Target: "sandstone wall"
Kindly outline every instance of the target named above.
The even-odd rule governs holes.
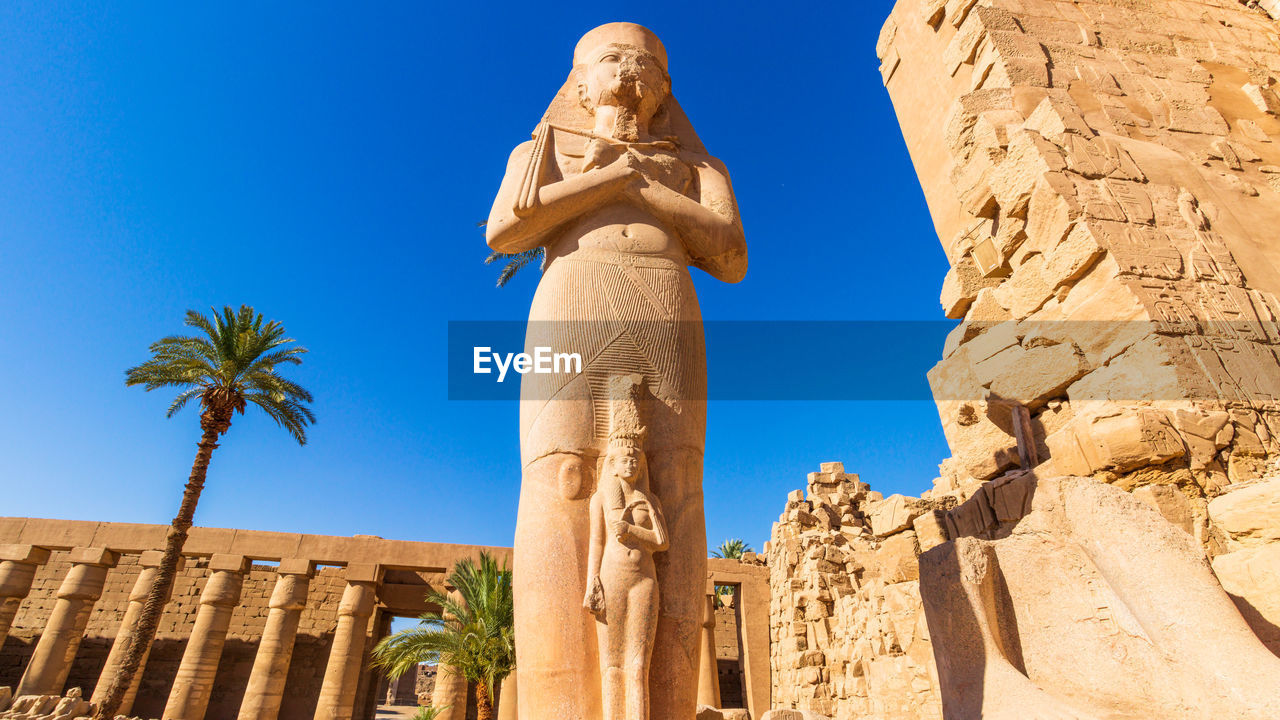
[[[951,267],[942,286],[945,315],[962,320],[929,377],[953,457],[944,464],[936,492],[953,493],[1019,467],[1045,465],[1047,473],[1091,475],[1130,489],[1149,484],[1175,484],[1191,499],[1211,497],[1229,484],[1259,479],[1280,429],[1280,325],[1280,247],[1273,234],[1280,221],[1280,35],[1267,14],[1232,0],[1139,2],[1135,0],[902,0],[886,22],[878,47],[883,74]],[[1197,522],[1208,519],[1201,503]]]
[[[370,718],[387,687],[368,665],[368,653],[375,641],[387,634],[393,617],[417,617],[430,608],[424,598],[431,588],[444,588],[444,573],[459,559],[485,550],[505,561],[510,549],[385,540],[374,536],[338,537],[194,527],[184,550],[184,560],[145,669],[132,715],[160,718],[191,636],[203,591],[211,575],[210,559],[226,559],[258,561],[244,570],[242,587],[216,667],[205,719],[235,719],[246,692],[278,578],[276,563],[288,561],[288,574],[314,567],[298,624],[279,717],[302,720],[314,717],[328,666],[360,666],[358,685],[344,689],[341,702],[357,718]],[[94,603],[77,650],[64,659],[70,668],[64,688],[81,687],[86,698],[92,695],[124,616],[129,597],[141,572],[140,555],[161,545],[166,528],[160,526],[0,517],[0,556],[21,555],[32,547],[47,551],[47,559],[21,560],[35,570],[29,591],[21,583],[5,585],[4,606],[18,608],[0,650],[0,686],[17,686],[54,611],[56,596],[72,565],[69,558],[78,553],[111,558],[101,596]],[[371,606],[359,611],[365,640],[338,658],[330,656],[344,596],[354,584],[373,590]],[[63,657],[47,660],[61,665]]]
[[[311,581],[307,608],[303,611],[288,680],[290,691],[281,710],[281,718],[309,719],[314,708],[337,620],[337,608],[344,586],[341,568],[322,568]],[[257,565],[246,575],[239,606],[235,608],[208,712],[208,718],[235,718],[266,620],[268,602],[276,580],[274,567]],[[176,580],[172,602],[166,607],[133,713],[145,717],[160,717],[198,609],[200,592],[208,575],[207,558],[191,558]],[[129,596],[140,570],[136,556],[126,554],[108,574],[101,599],[96,603],[66,686],[81,687],[87,697],[91,695],[120,625]],[[40,566],[28,597],[21,606],[0,656],[0,686],[16,686],[47,620],[59,586],[70,567],[67,551],[55,551],[46,565]]]

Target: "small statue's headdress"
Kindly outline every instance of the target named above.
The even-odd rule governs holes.
[[[635,448],[642,449],[647,431],[641,420],[640,407],[641,391],[644,387],[643,376],[636,374],[614,376],[609,379],[608,390],[610,409],[610,428],[608,440],[609,448]]]

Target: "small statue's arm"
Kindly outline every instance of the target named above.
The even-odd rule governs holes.
[[[651,553],[663,552],[669,548],[669,539],[664,517],[656,498],[650,497],[642,501],[638,501],[632,505],[642,504],[649,507],[653,528],[647,528],[619,520],[615,527],[615,531],[619,538],[630,537],[641,543]]]

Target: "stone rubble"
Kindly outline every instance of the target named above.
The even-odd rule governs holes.
[[[884,499],[854,474],[845,473],[842,463],[822,463],[820,472],[809,473],[807,489],[791,492],[765,552],[771,576],[771,659],[774,707],[806,712],[787,715],[793,710],[775,710],[772,718],[812,718],[814,712],[840,720],[941,717],[933,654],[918,589],[918,553],[940,541],[939,513],[953,500],[930,501],[896,495]]]

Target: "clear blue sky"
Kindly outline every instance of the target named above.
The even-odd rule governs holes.
[[[166,421],[168,396],[123,386],[123,369],[145,359],[149,342],[180,330],[185,309],[248,303],[279,320],[312,351],[293,376],[315,392],[319,423],[303,449],[261,415],[238,418],[213,461],[197,517],[200,525],[506,545],[512,540],[519,478],[515,403],[447,400],[444,339],[449,320],[524,319],[538,274],[534,268],[500,291],[477,223],[486,217],[509,151],[529,133],[569,70],[572,47],[581,33],[603,22],[628,19],[654,28],[668,47],[675,91],[705,143],[730,168],[747,230],[752,266],[745,282],[729,286],[695,272],[705,318],[719,320],[938,320],[937,296],[946,266],[877,69],[873,46],[890,0],[815,5],[764,3],[439,3],[71,4],[44,1],[3,3],[0,13],[0,373],[0,515],[162,523],[174,513],[199,435],[195,410]],[[891,402],[716,402],[710,407],[705,480],[709,538],[743,537],[760,549],[786,498],[821,461],[840,460],[884,493],[926,490],[947,452],[931,401]],[[746,348],[713,350],[713,377]],[[855,351],[882,358],[896,350],[877,341]],[[930,363],[916,353],[902,362],[922,376]]]

